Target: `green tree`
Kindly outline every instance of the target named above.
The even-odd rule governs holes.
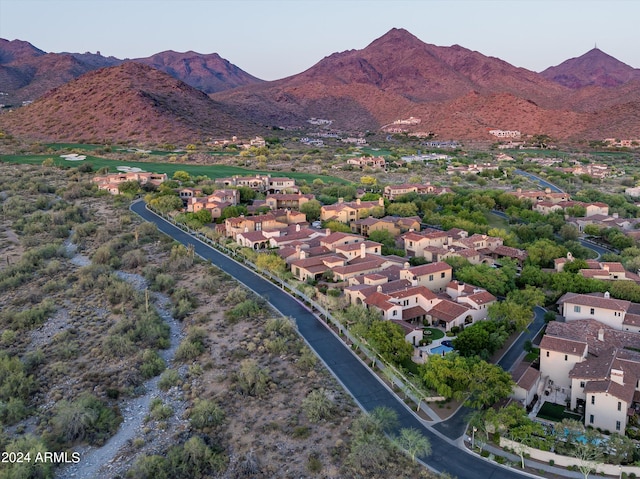
[[[431,356],[427,362],[421,366],[421,376],[427,385],[435,389],[437,393],[449,398],[460,400],[465,399],[465,404],[473,408],[479,409],[492,404],[507,397],[512,392],[513,382],[509,374],[496,365],[492,365],[478,358],[465,358],[454,353],[450,353],[444,356]],[[476,380],[483,377],[482,381]]]
[[[321,213],[321,205],[319,201],[314,199],[304,203],[300,207],[300,212],[305,214],[308,222],[311,222],[319,220]]]
[[[139,183],[136,181],[127,181],[119,184],[118,187],[119,192],[126,195],[133,196],[141,191]]]
[[[210,210],[206,209],[203,209],[195,213],[193,213],[193,215],[197,221],[204,225],[208,224],[212,222],[212,215]]]
[[[575,260],[565,263],[563,270],[564,272],[574,274],[578,273],[582,269],[587,269],[588,267],[587,262],[582,259],[573,259]]]
[[[510,396],[513,391],[514,383],[509,373],[503,370],[500,366],[492,364],[482,360],[476,360],[471,363],[470,372],[472,378],[482,378],[482,381],[475,380],[471,380],[468,389],[469,395],[465,404],[476,409],[481,409],[494,404]]]
[[[152,199],[148,202],[151,207],[155,209],[161,213],[165,214],[182,209],[183,205],[182,200],[178,196],[172,195],[162,195]]]
[[[505,296],[507,293],[515,288],[516,268],[507,260],[502,260],[503,267],[495,269],[486,264],[471,265],[464,267],[457,271],[456,276],[461,281],[481,287],[486,289],[493,294],[499,296]]]
[[[375,177],[369,176],[362,176],[360,179],[360,184],[371,187],[371,186],[375,186],[377,184],[377,180]]]
[[[573,240],[578,240],[580,233],[577,227],[571,224],[564,224],[560,229],[559,233],[561,237],[564,241]]]
[[[173,175],[172,179],[173,179],[180,182],[186,182],[190,181],[191,178],[188,172],[181,170],[177,170]]]
[[[403,428],[400,432],[399,436],[395,438],[395,443],[408,454],[412,461],[415,462],[417,456],[429,456],[431,453],[431,445],[429,440],[418,430],[414,428]]]
[[[494,303],[488,307],[488,318],[498,321],[502,320],[509,322],[519,331],[525,330],[533,319],[533,311],[531,307],[520,304],[512,300],[508,299],[504,301]]]
[[[545,299],[545,294],[541,289],[536,287],[527,285],[524,289],[517,289],[508,293],[507,300],[512,301],[528,308],[533,308],[536,306],[543,306]]]
[[[540,239],[530,244],[527,248],[528,257],[527,262],[544,268],[553,266],[553,260],[557,258],[566,257],[567,251],[563,246],[558,245],[554,242],[548,239]]]
[[[258,254],[256,261],[256,265],[259,269],[273,273],[279,276],[283,274],[287,271],[287,265],[284,259],[276,254],[266,253]]]
[[[532,444],[534,435],[540,436],[544,436],[545,432],[541,424],[531,421],[527,421],[509,430],[508,434],[510,438],[518,443],[518,444],[515,448],[521,459],[521,468],[525,469],[525,454],[528,446]]]
[[[220,219],[223,223],[225,219],[229,218],[238,217],[242,215],[246,215],[248,211],[246,207],[242,205],[233,205],[225,208],[222,212]]]
[[[389,205],[386,209],[387,214],[393,216],[398,216],[405,217],[416,216],[418,213],[418,206],[414,203],[411,202],[407,203],[393,203]]]
[[[589,236],[593,236],[600,237],[601,235],[602,229],[599,225],[588,224],[584,227],[583,231],[585,235]]]
[[[325,222],[324,226],[325,228],[329,228],[332,232],[347,232],[347,233],[351,232],[351,230],[349,226],[343,223],[337,222],[339,221],[332,221],[334,220]]]
[[[635,447],[635,442],[623,434],[613,433],[608,438],[606,451],[607,455],[607,463],[616,464],[627,464],[632,463],[634,459]]]
[[[246,186],[242,186],[237,188],[240,196],[240,202],[243,203],[248,203],[256,198],[257,194],[257,192],[251,188]]]
[[[404,331],[400,326],[390,321],[382,320],[377,320],[372,323],[365,336],[367,340],[380,355],[386,360],[395,364],[400,364],[411,359],[413,352],[413,346],[406,341]]]

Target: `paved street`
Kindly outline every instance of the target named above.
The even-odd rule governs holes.
[[[131,209],[143,218],[156,224],[159,230],[185,245],[193,245],[197,254],[217,266],[260,295],[266,298],[277,309],[284,314],[293,317],[296,321],[300,334],[362,408],[368,411],[381,406],[389,407],[398,413],[400,428],[412,427],[421,431],[432,443],[432,455],[426,458],[421,458],[429,467],[441,472],[446,472],[460,479],[499,479],[529,477],[516,471],[484,460],[459,448],[455,442],[426,426],[393,394],[382,383],[336,336],[307,309],[296,300],[263,278],[159,217],[146,210],[144,203],[140,201],[133,204]]]

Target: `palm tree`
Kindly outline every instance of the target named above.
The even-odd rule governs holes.
[[[431,454],[431,445],[429,439],[423,435],[420,431],[414,428],[404,428],[400,430],[400,435],[395,439],[395,443],[411,457],[411,460],[415,462],[417,456],[427,456]]]

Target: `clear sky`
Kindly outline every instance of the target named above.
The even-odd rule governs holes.
[[[243,70],[261,79],[272,80],[300,73],[334,52],[363,48],[394,27],[404,28],[424,42],[442,46],[459,45],[534,71],[539,71],[585,53],[597,44],[600,49],[634,68],[640,68],[640,0],[251,0],[0,0],[0,38],[24,40],[47,52],[91,52],[121,58],[146,57],[165,50],[217,53]]]

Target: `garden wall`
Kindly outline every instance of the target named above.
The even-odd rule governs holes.
[[[560,455],[548,451],[544,451],[525,446],[525,452],[530,458],[541,462],[548,463],[553,460],[555,466],[565,467],[579,465],[581,460],[573,457]],[[620,470],[620,466],[611,464],[604,464],[598,463],[596,471],[603,474],[619,477],[623,473],[629,474],[632,473],[640,477],[640,467],[634,466],[623,466]],[[500,447],[507,448],[517,451],[523,446],[519,443],[502,437],[500,439]]]

